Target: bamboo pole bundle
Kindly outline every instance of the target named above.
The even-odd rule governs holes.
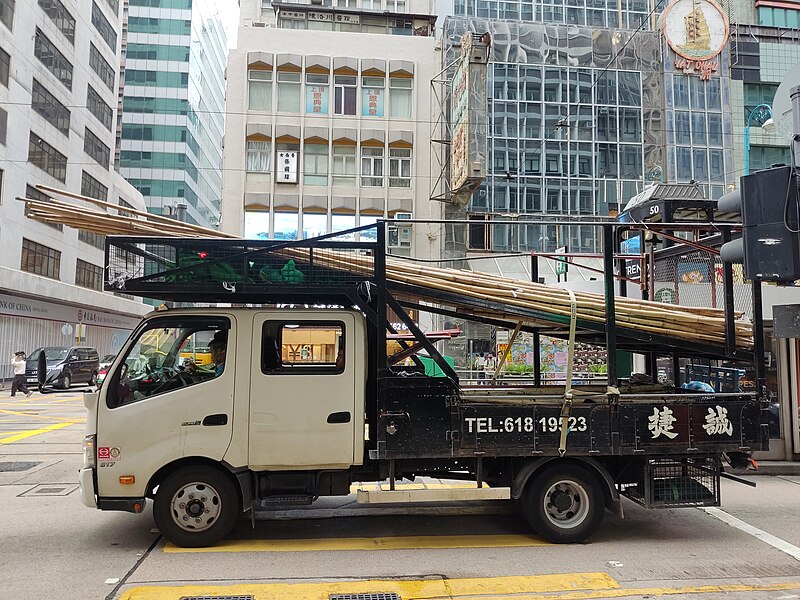
[[[499,317],[528,325],[552,327],[554,323],[568,325],[571,311],[571,303],[568,291],[554,286],[501,277],[480,272],[427,266],[421,267],[396,258],[387,257],[386,266],[387,279],[393,283],[413,285],[419,298],[437,304],[437,292],[454,293],[456,297],[446,303],[463,312],[491,318]],[[58,194],[106,209],[112,208],[133,216],[114,215],[54,199],[46,202],[25,198],[30,218],[50,223],[58,223],[104,235],[121,235],[238,238],[233,235],[116,205],[84,196],[40,185],[38,189],[49,194]],[[706,342],[720,344],[725,338],[725,320],[723,310],[704,307],[688,307],[617,297],[615,319],[621,327],[688,341]],[[371,257],[353,253],[315,248],[313,252],[315,265],[370,276],[374,269]],[[605,301],[602,295],[585,292],[575,292],[578,319],[598,323],[605,323]],[[750,349],[753,344],[753,327],[742,313],[736,313],[735,330],[737,347]],[[464,303],[459,304],[457,296],[492,302],[502,307],[499,311],[477,310]],[[310,248],[285,248],[278,251],[281,255],[301,261],[309,261]],[[530,316],[529,311],[541,313],[540,319]]]
[[[418,266],[397,259],[387,258],[387,279],[393,282],[414,285],[427,301],[438,302],[435,292],[447,292],[476,299],[492,301],[503,305],[505,309],[502,317],[535,325],[547,321],[547,315],[561,318],[566,323],[571,311],[569,293],[564,289],[537,283],[499,277],[478,272]],[[616,299],[616,320],[619,325],[632,329],[690,341],[718,343],[725,337],[724,312],[719,309],[686,307],[620,297]],[[362,257],[355,258],[345,253],[314,249],[315,264],[366,274],[371,273],[371,265],[364,265]],[[585,292],[575,292],[579,319],[600,323],[605,323],[605,302],[603,296]],[[752,325],[738,312],[735,323],[737,345],[744,348],[752,347]],[[282,249],[286,255],[301,260],[308,259],[308,250],[304,248]],[[542,312],[544,317],[540,320],[525,315],[516,309]],[[498,316],[497,313],[487,313],[481,316]],[[432,291],[430,295],[425,295],[425,289]]]

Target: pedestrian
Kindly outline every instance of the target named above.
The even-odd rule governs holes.
[[[10,396],[13,398],[18,390],[26,394],[26,397],[30,397],[32,393],[26,385],[26,378],[25,374],[26,366],[26,355],[24,351],[19,351],[14,354],[11,361],[14,371],[14,377],[12,383]]]
[[[474,368],[476,369],[477,373],[477,377],[479,381],[479,385],[482,384],[485,377],[484,368],[485,362],[484,353],[482,352],[478,354],[475,360]]]
[[[494,374],[497,364],[494,357],[491,353],[488,353],[485,358],[484,368],[485,378],[490,380],[493,378]]]

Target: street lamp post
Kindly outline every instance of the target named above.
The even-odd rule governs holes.
[[[749,175],[750,171],[749,165],[750,143],[750,130],[752,119],[755,114],[764,115],[767,117],[761,126],[764,131],[770,132],[775,130],[775,126],[772,117],[772,109],[770,105],[763,103],[758,105],[749,113],[744,132],[744,171],[745,175]]]

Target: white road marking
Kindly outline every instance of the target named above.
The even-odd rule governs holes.
[[[704,507],[701,509],[708,514],[738,529],[755,537],[760,540],[800,561],[800,548],[749,524],[735,517],[716,507]]]

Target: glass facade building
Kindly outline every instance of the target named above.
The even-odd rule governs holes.
[[[124,73],[122,125],[118,161],[121,173],[141,191],[151,213],[172,214],[180,202],[187,204],[187,220],[201,225],[214,227],[219,223],[222,182],[222,144],[224,129],[224,71],[227,59],[227,41],[217,3],[212,0],[130,0]]]
[[[719,65],[708,81],[675,68],[675,57],[656,25],[658,13],[649,2],[626,0],[548,0],[544,2],[512,2],[457,0],[453,9],[457,15],[444,21],[443,62],[447,66],[458,56],[460,36],[466,31],[492,33],[488,109],[490,162],[486,181],[473,195],[466,209],[469,219],[525,219],[529,217],[613,215],[650,182],[699,183],[706,197],[720,197],[734,181],[733,128],[731,102],[730,51],[727,46],[715,59]],[[493,226],[485,237],[477,228],[478,238],[466,233],[465,250],[510,252],[549,251],[565,245],[572,251],[597,251],[599,242],[592,227],[546,228],[532,224],[519,227]]]

